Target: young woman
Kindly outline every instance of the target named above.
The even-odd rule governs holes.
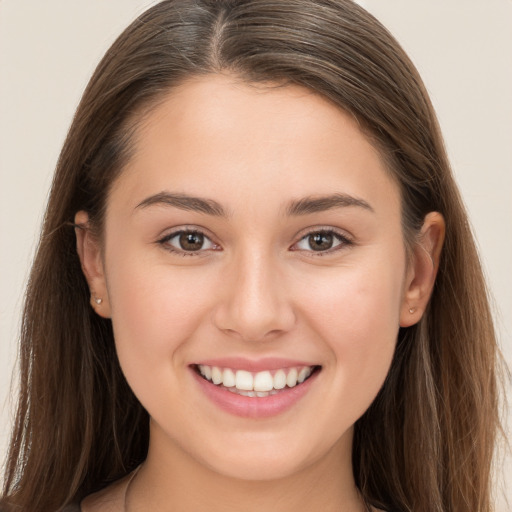
[[[497,426],[496,346],[484,281],[462,203],[452,177],[433,110],[416,70],[389,33],[361,7],[344,0],[173,0],[157,4],[129,26],[103,58],[83,96],[60,157],[27,296],[23,328],[20,399],[5,480],[2,510],[141,510],[410,511],[491,510],[490,475]]]

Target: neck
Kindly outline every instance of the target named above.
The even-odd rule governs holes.
[[[242,479],[222,474],[200,462],[184,451],[154,425],[152,425],[151,440],[147,459],[130,487],[127,498],[127,510],[134,512],[149,510],[171,511],[176,510],[208,510],[212,512],[260,512],[267,509],[276,512],[321,510],[325,512],[361,512],[365,509],[354,482],[351,463],[352,432],[348,434],[323,457],[294,472],[271,480],[256,480]]]

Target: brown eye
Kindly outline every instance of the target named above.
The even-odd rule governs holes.
[[[181,230],[168,235],[159,241],[160,244],[172,252],[179,253],[183,255],[187,254],[200,253],[207,250],[219,250],[220,248],[215,244],[205,235],[202,232],[193,230]]]
[[[334,239],[333,235],[330,233],[325,233],[319,232],[321,233],[315,233],[308,236],[308,241],[310,248],[314,251],[324,251],[332,248]]]
[[[180,248],[186,251],[197,251],[203,248],[204,241],[204,237],[201,233],[193,232],[182,232],[179,237],[179,244]]]
[[[302,238],[292,247],[292,250],[298,250],[308,252],[325,253],[329,253],[348,246],[352,245],[351,240],[344,236],[332,230],[320,230],[316,231],[313,231]]]

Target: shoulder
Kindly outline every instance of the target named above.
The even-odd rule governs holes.
[[[134,474],[129,474],[108,486],[104,489],[85,498],[81,503],[78,509],[70,509],[69,512],[118,512],[124,510],[124,502],[126,489],[133,475]]]
[[[80,505],[77,503],[73,504],[71,504],[66,506],[61,512],[80,512]]]
[[[81,512],[80,506],[79,503],[73,503],[67,505],[63,508],[59,509],[59,512]],[[10,506],[5,503],[0,503],[0,512],[9,512],[15,510],[19,511],[22,510],[22,508],[18,505],[10,505]],[[23,510],[27,510],[25,506],[24,508],[23,506]]]

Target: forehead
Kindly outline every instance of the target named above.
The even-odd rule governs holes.
[[[247,206],[247,199],[264,193],[269,203],[307,195],[323,195],[335,192],[348,193],[357,196],[363,194],[374,202],[398,202],[398,191],[380,155],[360,128],[356,119],[317,94],[301,86],[252,85],[229,75],[209,75],[190,80],[172,90],[146,115],[137,128],[133,155],[113,188],[113,196],[120,193],[133,203],[145,196],[168,190],[208,197],[214,194],[216,199],[229,207]]]

